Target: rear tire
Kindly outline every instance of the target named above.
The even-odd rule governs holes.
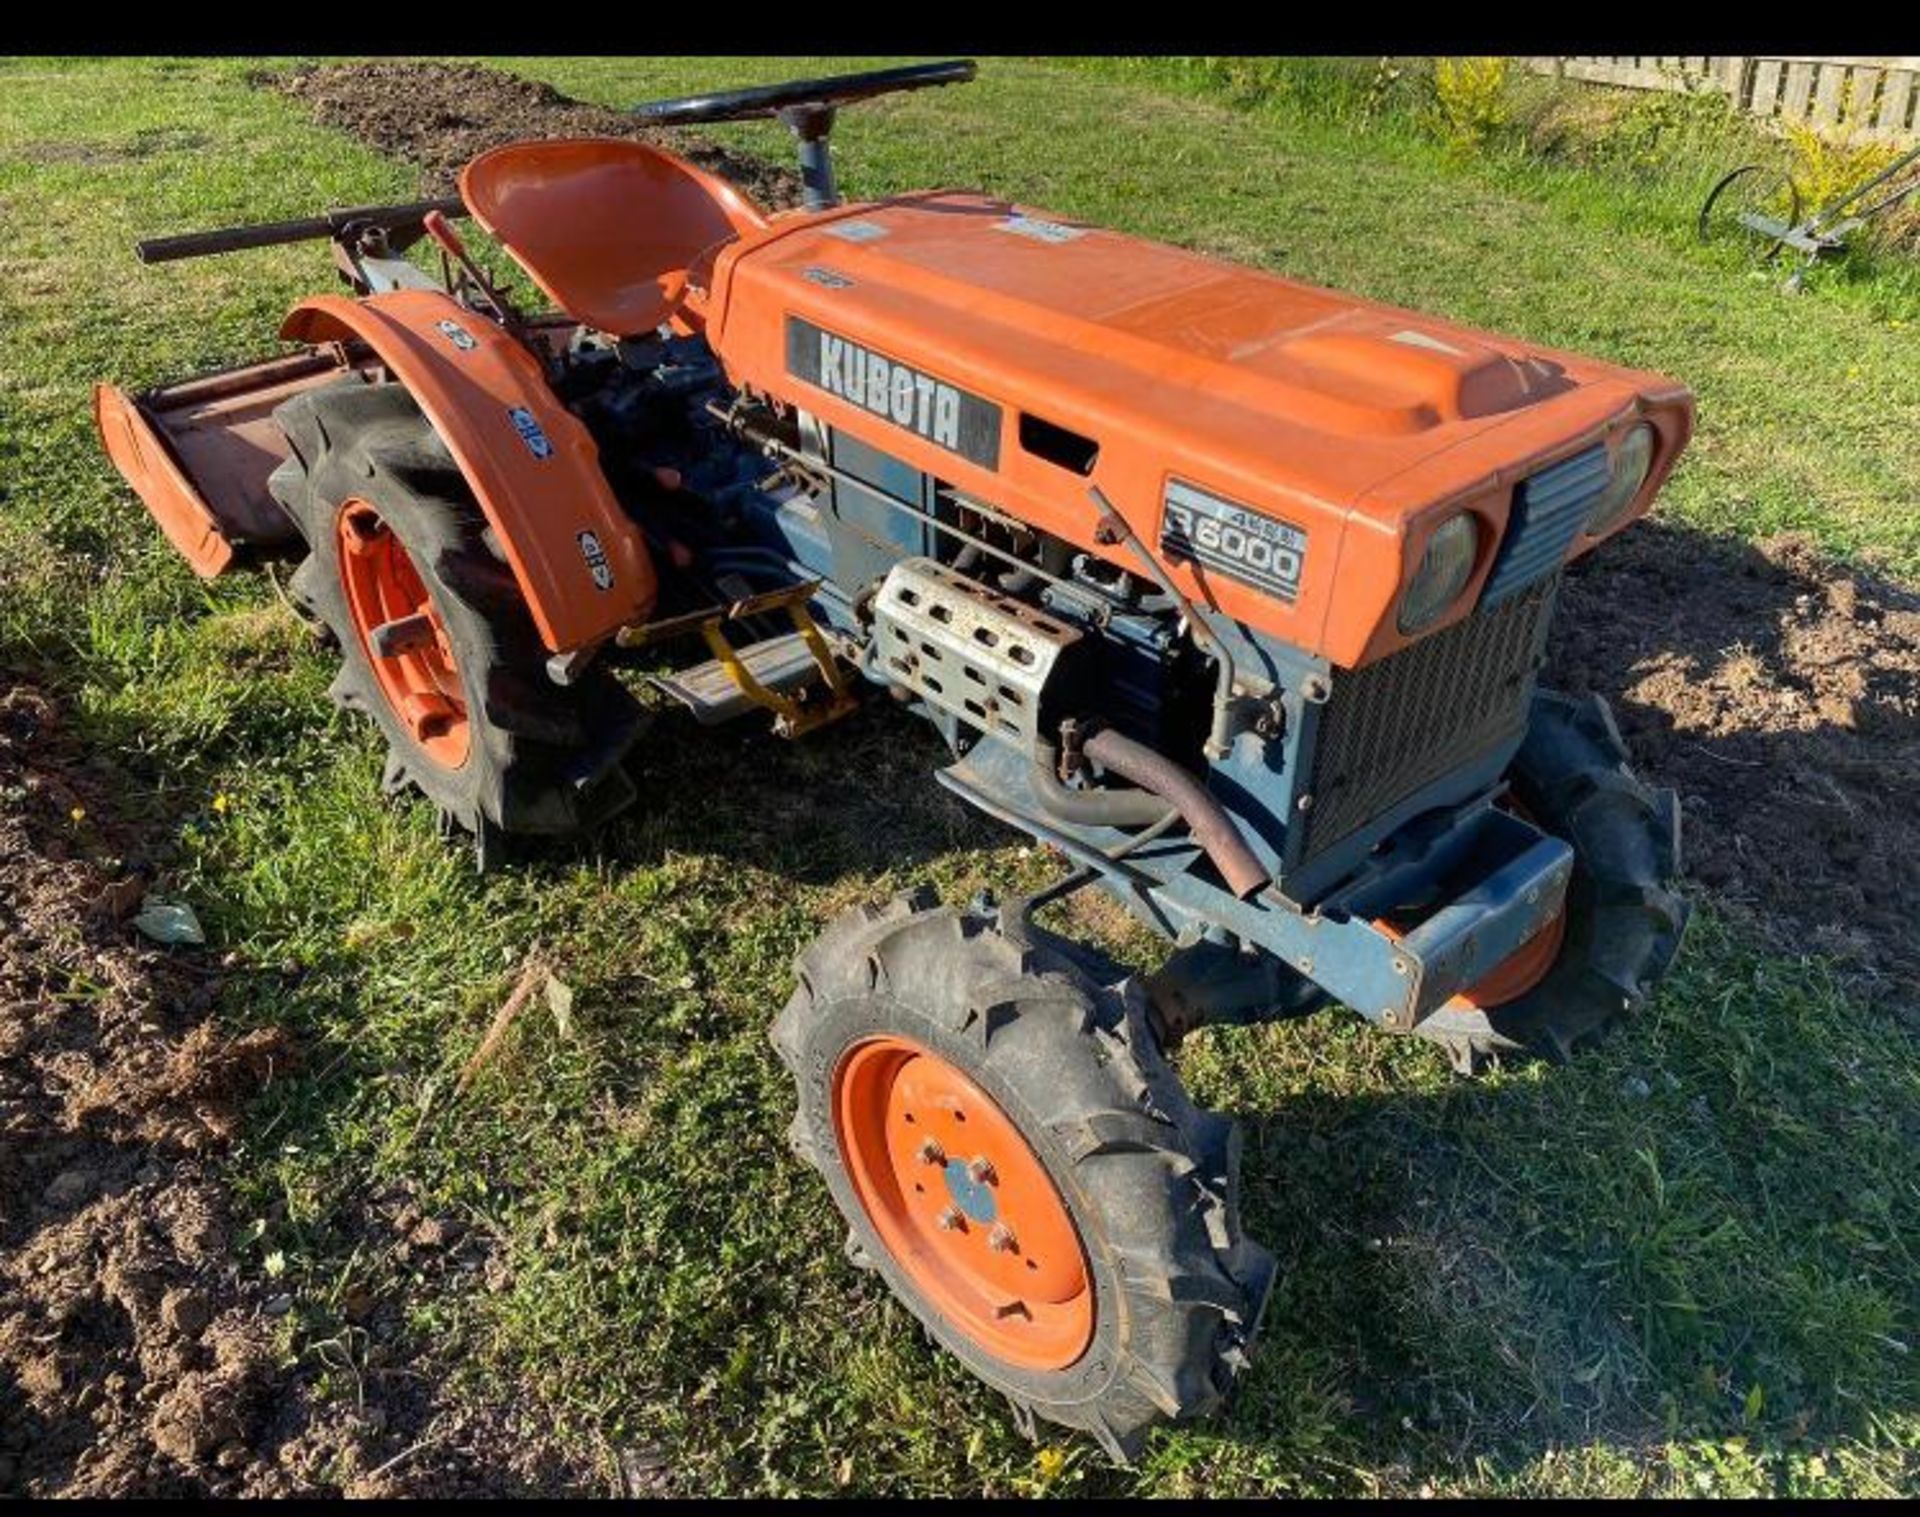
[[[1229,1119],[1194,1108],[1154,1043],[1141,998],[1098,986],[1058,955],[984,913],[943,908],[925,893],[843,915],[800,957],[798,988],[772,1028],[773,1042],[800,1087],[791,1144],[824,1178],[850,1228],[846,1252],[855,1263],[876,1270],[934,1338],[1010,1401],[1026,1432],[1036,1416],[1093,1434],[1116,1460],[1134,1457],[1154,1424],[1202,1415],[1221,1402],[1245,1361],[1274,1274],[1272,1257],[1240,1232],[1237,1209],[1238,1133]],[[888,1246],[870,1208],[871,1185],[851,1174],[863,1150],[841,1105],[852,1098],[850,1076],[873,1048],[904,1048],[988,1103],[969,1127],[945,1129],[954,1138],[1005,1118],[1024,1152],[1001,1155],[1000,1168],[1038,1166],[1070,1224],[1053,1235],[1078,1238],[1088,1314],[1079,1347],[1028,1354],[984,1341],[935,1284]],[[987,1247],[987,1213],[1024,1230],[1035,1208],[1009,1188],[970,1225],[956,1221],[953,1248]],[[1018,1310],[1039,1321],[1049,1298],[1021,1296]],[[986,1274],[985,1255],[955,1256],[951,1267]],[[929,1188],[940,1187],[946,1172],[923,1151]],[[1061,1262],[1057,1249],[1036,1248],[1032,1269]],[[926,1209],[946,1203],[942,1193],[901,1203]],[[950,1246],[924,1231],[917,1236],[930,1251]],[[995,1314],[1014,1312],[1002,1292]]]
[[[439,809],[444,824],[472,834],[482,868],[497,860],[513,837],[573,835],[593,829],[632,802],[635,790],[621,763],[640,727],[642,709],[610,674],[593,670],[572,687],[557,686],[545,674],[545,652],[515,582],[457,465],[403,386],[348,380],[297,396],[274,413],[294,451],[272,476],[269,488],[299,527],[311,551],[290,578],[290,598],[334,640],[342,661],[329,693],[338,706],[370,717],[388,744],[383,786],[389,795],[414,786]],[[391,660],[384,678],[368,642],[364,591],[348,581],[355,542],[389,533],[400,551],[381,545],[422,588],[440,640],[428,653],[445,688],[446,707],[429,726],[397,700]],[[450,739],[455,711],[465,744]]]
[[[1630,770],[1628,753],[1604,699],[1591,695],[1581,700],[1545,689],[1535,694],[1528,733],[1509,775],[1515,800],[1543,830],[1571,844],[1575,862],[1563,913],[1559,952],[1537,983],[1510,999],[1482,1007],[1456,997],[1418,1026],[1418,1034],[1445,1046],[1458,1069],[1469,1074],[1502,1055],[1531,1055],[1561,1062],[1602,1038],[1640,1006],[1674,959],[1690,912],[1689,903],[1673,888],[1681,870],[1679,801],[1672,790],[1653,791]]]

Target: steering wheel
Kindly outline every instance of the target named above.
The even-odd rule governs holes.
[[[884,94],[965,82],[974,78],[978,69],[972,60],[961,59],[725,91],[636,105],[632,113],[642,121],[657,125],[684,125],[767,118],[798,107],[833,107]]]

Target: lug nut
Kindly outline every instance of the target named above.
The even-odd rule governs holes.
[[[942,1147],[935,1139],[927,1138],[922,1143],[917,1151],[919,1160],[930,1165],[944,1165],[946,1156]]]
[[[997,1174],[990,1160],[984,1157],[977,1157],[967,1165],[967,1173],[974,1182],[980,1184],[994,1184],[997,1180]]]
[[[989,1233],[988,1246],[994,1253],[1005,1253],[1014,1250],[1018,1243],[1012,1231],[1004,1224],[996,1224]]]
[[[942,1210],[937,1219],[937,1226],[944,1231],[952,1231],[964,1228],[964,1220],[959,1210],[951,1205]]]

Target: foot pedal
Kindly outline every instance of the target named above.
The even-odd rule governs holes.
[[[718,725],[754,711],[759,705],[717,658],[687,669],[649,677],[649,683],[686,706],[702,726]],[[746,646],[738,651],[738,660],[761,687],[787,696],[820,678],[819,669],[805,636],[798,631]]]

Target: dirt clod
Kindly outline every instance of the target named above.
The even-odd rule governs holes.
[[[212,1310],[206,1293],[198,1290],[177,1288],[167,1292],[161,1302],[162,1319],[171,1330],[189,1338],[197,1338],[211,1320]]]
[[[0,671],[0,1495],[228,1496],[342,1493],[405,1450],[412,1453],[375,1483],[380,1494],[577,1494],[598,1488],[589,1464],[548,1445],[512,1411],[452,1402],[393,1323],[372,1316],[361,1330],[402,1373],[360,1387],[360,1416],[320,1392],[285,1290],[271,1290],[242,1257],[219,1162],[251,1097],[298,1066],[300,1047],[278,1027],[231,1033],[211,1019],[222,977],[244,968],[195,947],[159,948],[136,935],[114,903],[126,860],[154,842],[115,822],[116,779],[82,748],[45,694]]]
[[[575,100],[548,85],[477,65],[381,60],[323,66],[290,74],[264,76],[262,82],[306,104],[320,124],[349,133],[378,150],[420,167],[426,194],[454,193],[460,168],[481,152],[512,141],[574,136],[610,136],[655,143],[736,184],[767,210],[799,203],[799,181],[794,172],[715,145],[685,131],[644,128],[623,111]]]

